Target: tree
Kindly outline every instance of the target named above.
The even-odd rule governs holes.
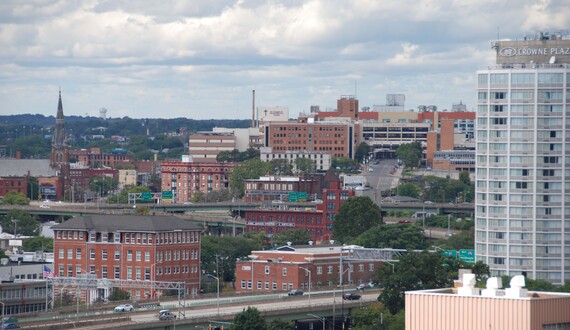
[[[270,330],[294,330],[295,326],[293,322],[280,319],[273,319],[269,324],[267,329]]]
[[[398,193],[398,195],[403,196],[405,196],[413,198],[418,198],[420,194],[420,189],[417,185],[417,184],[409,182],[407,182],[399,185],[397,189]]]
[[[299,228],[299,229],[284,230],[276,234],[272,237],[272,242],[274,245],[281,246],[287,244],[287,242],[291,242],[293,244],[306,244],[311,239],[306,229]]]
[[[244,193],[244,185],[243,181],[246,179],[257,179],[269,172],[270,163],[264,162],[257,158],[244,161],[242,164],[238,165],[234,168],[230,177],[231,191],[237,196],[241,197]]]
[[[128,291],[122,290],[118,288],[113,288],[111,294],[108,298],[110,302],[111,301],[119,301],[130,300],[130,294]]]
[[[29,205],[30,200],[21,193],[13,191],[8,191],[4,196],[2,203],[12,205]]]
[[[342,157],[334,157],[331,162],[331,167],[336,169],[337,167],[341,170],[345,170],[356,169],[357,165],[358,165],[356,160],[350,158]]]
[[[366,231],[370,228],[382,223],[381,211],[378,205],[374,204],[370,198],[366,196],[360,196],[348,199],[344,204],[342,204],[333,224],[333,237],[340,243],[348,243]]]
[[[40,236],[28,238],[23,241],[23,250],[31,252],[53,252],[53,238],[51,238]]]
[[[355,153],[355,160],[362,163],[365,160],[369,153],[371,148],[370,147],[367,143],[363,142],[361,142],[358,146]]]
[[[261,315],[259,311],[254,307],[249,307],[245,309],[240,313],[236,314],[233,323],[230,328],[230,330],[267,330],[267,325],[265,319]]]
[[[113,191],[117,189],[118,185],[118,180],[104,175],[102,176],[98,175],[90,178],[89,186],[91,191],[101,195],[99,196],[107,196],[109,191]]]
[[[295,167],[297,172],[306,175],[310,174],[315,172],[316,168],[316,164],[314,160],[307,158],[296,158],[294,162],[295,162]]]
[[[204,272],[212,275],[218,272],[222,275],[220,282],[234,281],[235,277],[235,271],[236,259],[246,257],[251,254],[251,251],[261,249],[261,244],[259,240],[251,238],[237,237],[203,236],[201,244],[201,267]]]
[[[399,258],[399,261],[393,264],[384,264],[378,269],[375,280],[378,282],[381,289],[381,293],[378,299],[392,315],[397,313],[404,308],[404,291],[431,289],[447,287],[451,285],[453,275],[456,270],[446,262],[446,258],[438,254],[424,251],[420,253],[409,252]]]
[[[400,145],[396,151],[397,157],[403,162],[406,167],[417,167],[421,158],[422,149],[421,144],[417,142],[407,143]]]
[[[270,164],[270,170],[271,174],[281,176],[288,176],[293,174],[292,169],[293,167],[289,161],[290,160],[284,159],[274,159],[269,162]]]
[[[376,303],[366,307],[352,309],[351,313],[352,329],[355,330],[405,330],[405,315],[403,310],[394,315],[392,315],[378,303]]]
[[[460,233],[452,236],[447,239],[443,245],[444,245],[446,249],[456,250],[465,249],[474,249],[474,229],[473,227],[469,230],[460,232]]]
[[[10,210],[6,215],[2,217],[0,224],[1,224],[3,231],[12,234],[16,234],[20,236],[35,236],[39,235],[40,231],[40,224],[35,217],[34,217],[27,212],[19,210]]]
[[[128,202],[128,197],[129,193],[135,193],[150,192],[150,189],[148,187],[140,186],[127,186],[118,194],[112,195],[107,198],[107,202],[111,204],[115,203],[122,204],[127,204]],[[137,202],[141,204],[141,201]]]
[[[389,248],[415,250],[426,248],[426,239],[424,234],[422,228],[412,225],[390,224],[382,224],[371,228],[356,238],[355,244],[369,248]]]

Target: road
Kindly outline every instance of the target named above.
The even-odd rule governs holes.
[[[299,309],[309,312],[314,309],[322,309],[323,307],[335,305],[338,310],[345,304],[354,303],[354,301],[343,301],[341,297],[341,292],[339,291],[334,295],[318,296],[312,295],[310,302],[308,293],[300,297],[289,297],[285,296],[280,299],[271,301],[252,301],[229,305],[220,302],[219,315],[217,305],[208,305],[208,307],[199,309],[193,308],[189,308],[185,310],[186,320],[209,318],[210,319],[224,318],[243,311],[243,309],[249,306],[257,308],[260,312],[275,311],[289,311],[293,309]],[[142,323],[154,322],[157,321],[157,310],[152,312],[132,314],[131,318],[133,322]],[[379,293],[376,289],[369,291],[365,291],[362,295],[362,299],[355,302],[358,303],[376,301]],[[171,311],[176,311],[172,307]]]
[[[397,186],[399,181],[399,176],[401,173],[401,169],[390,175],[390,173],[397,161],[396,159],[383,159],[377,164],[370,164],[365,167],[363,173],[365,176],[367,181],[372,189],[363,191],[363,195],[368,196],[377,204],[380,204],[382,192],[388,190]],[[372,168],[372,172],[368,170]]]

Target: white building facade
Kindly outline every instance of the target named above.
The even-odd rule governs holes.
[[[524,275],[534,279],[543,279],[559,285],[570,280],[570,55],[570,36],[557,34],[551,36],[541,34],[518,41],[496,41],[493,46],[497,52],[497,65],[478,70],[478,101],[476,135],[476,201],[475,246],[477,258],[490,266],[492,275]]]

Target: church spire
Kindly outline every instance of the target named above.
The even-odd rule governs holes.
[[[57,113],[55,126],[54,131],[52,137],[52,145],[51,166],[55,168],[59,167],[61,165],[66,163],[68,158],[67,155],[67,147],[68,149],[67,140],[64,124],[64,118],[62,101],[61,94],[61,89],[59,93]]]

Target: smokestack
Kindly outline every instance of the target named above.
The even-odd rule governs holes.
[[[255,128],[255,90],[252,90],[252,120],[251,127],[254,128]]]

